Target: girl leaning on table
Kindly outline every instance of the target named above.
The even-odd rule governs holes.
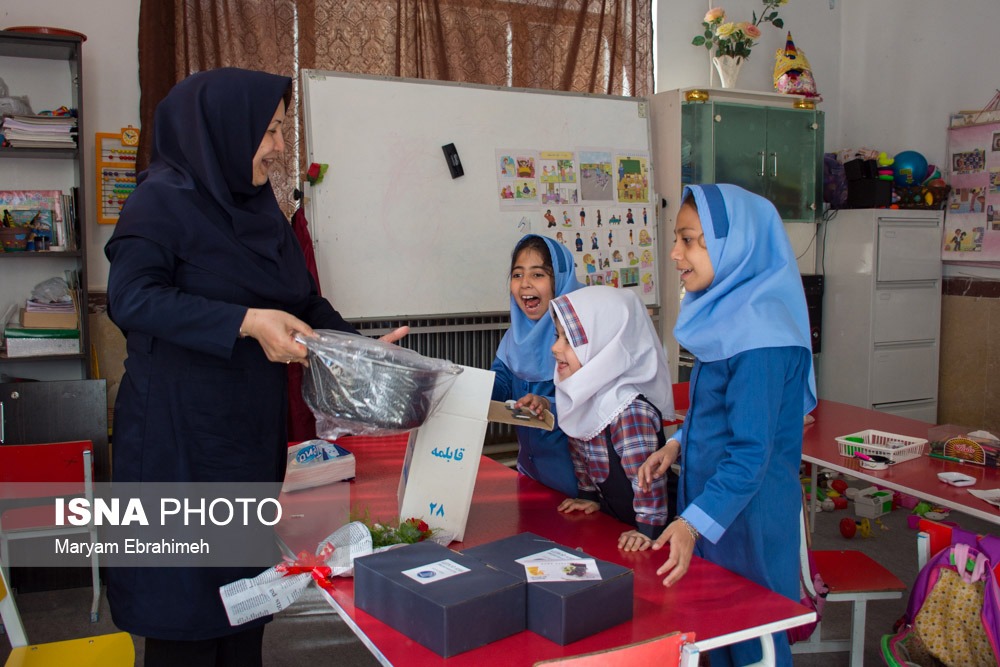
[[[680,453],[681,475],[678,503],[681,517],[669,524],[652,548],[657,549],[669,544],[669,557],[658,571],[666,587],[676,583],[686,574],[693,552],[797,602],[799,598],[799,514],[801,506],[799,474],[804,416],[817,405],[806,302],[796,260],[778,213],[769,201],[733,185],[687,186],[675,226],[672,254],[686,291],[674,333],[679,343],[697,358],[690,378],[691,398],[683,429],[643,465],[639,472],[640,487],[651,488]],[[760,642],[753,640],[711,652],[712,665],[746,664],[760,660]],[[778,665],[792,665],[786,634],[773,634]]]
[[[560,503],[559,511],[592,513],[600,510],[636,528],[621,533],[618,547],[627,551],[648,550],[669,520],[667,484],[662,476],[641,488],[638,483],[638,471],[643,462],[664,443],[662,415],[674,413],[670,374],[663,348],[641,300],[633,291],[605,286],[591,286],[552,300],[551,309],[557,336],[551,351],[555,358],[555,400],[559,409],[561,429],[568,435],[577,482],[576,494]],[[545,407],[544,401],[526,399],[533,408]]]
[[[573,256],[567,248],[556,241],[539,235],[529,234],[521,238],[512,251],[510,266],[510,327],[503,337],[491,368],[496,373],[491,399],[501,401],[516,400],[518,408],[525,405],[524,398],[531,396],[543,396],[548,404],[554,396],[553,363],[550,350],[554,331],[549,305],[551,299],[583,287],[576,277]],[[519,472],[563,494],[573,493],[576,486],[566,435],[561,431],[558,412],[553,408],[557,426],[551,431],[520,426],[516,428],[519,447],[517,466]]]

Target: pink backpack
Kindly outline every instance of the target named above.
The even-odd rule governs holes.
[[[999,664],[1000,648],[1000,590],[992,565],[1000,556],[1000,539],[989,536],[978,540],[975,546],[962,542],[953,544],[934,555],[919,573],[912,590],[903,623],[895,634],[882,636],[882,657],[890,667],[904,667],[908,665],[944,665],[951,667],[993,666]]]

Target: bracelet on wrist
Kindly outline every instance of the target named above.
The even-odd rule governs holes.
[[[699,532],[691,523],[681,516],[677,516],[674,521],[680,521],[685,527],[688,531],[694,541],[697,541],[700,536]]]

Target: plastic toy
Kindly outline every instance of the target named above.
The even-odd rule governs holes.
[[[831,481],[831,487],[841,495],[845,495],[848,487],[847,483],[844,480],[838,479]]]
[[[928,163],[925,157],[921,154],[915,151],[904,151],[895,155],[893,166],[896,185],[903,186],[912,186],[919,185],[924,181],[927,174]]]
[[[847,539],[853,538],[857,532],[857,523],[853,519],[844,517],[839,524],[839,529],[842,536]]]
[[[773,78],[774,88],[777,92],[787,94],[799,94],[821,101],[810,66],[803,50],[796,48],[789,30],[787,34],[785,48],[777,50]]]

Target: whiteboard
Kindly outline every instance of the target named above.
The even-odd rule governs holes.
[[[649,305],[657,305],[655,215],[649,121],[645,99],[507,88],[305,70],[302,75],[307,162],[330,165],[321,183],[303,188],[323,293],[346,319],[428,317],[509,311],[509,254],[525,232],[562,237],[572,250],[581,282],[629,284]],[[610,185],[611,200],[586,199],[582,173],[579,188],[573,196],[542,182],[542,165],[553,150],[573,155],[568,177],[580,172],[580,155],[639,156],[649,185],[635,195]],[[534,199],[512,201],[504,198],[502,156],[513,152],[535,155]],[[452,143],[456,149],[465,174],[454,179],[442,148]],[[555,227],[544,215],[548,209],[557,220]]]

